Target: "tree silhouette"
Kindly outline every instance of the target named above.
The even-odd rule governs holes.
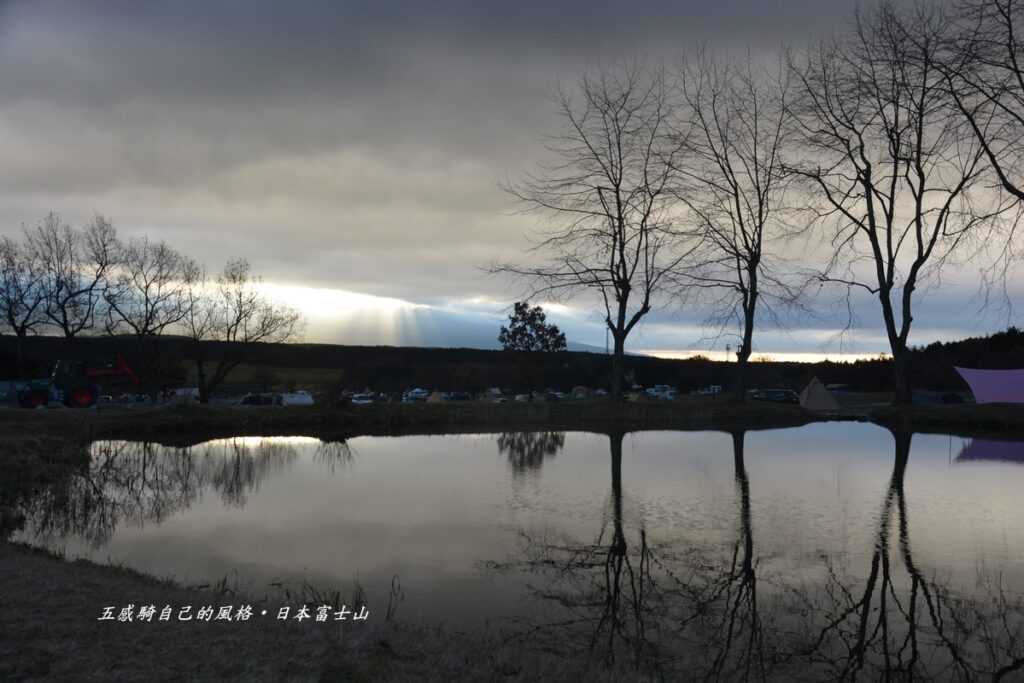
[[[526,280],[531,295],[559,298],[585,295],[602,302],[604,322],[613,340],[611,394],[621,398],[625,371],[625,344],[629,335],[671,290],[667,275],[681,267],[696,247],[684,231],[671,190],[677,180],[676,161],[683,148],[671,129],[671,86],[663,70],[626,66],[602,70],[580,79],[575,97],[562,91],[559,104],[563,130],[550,145],[558,160],[544,171],[506,187],[526,211],[536,211],[551,221],[532,250],[543,259],[531,265],[497,264],[488,270]]]
[[[504,350],[554,352],[567,350],[565,336],[556,325],[547,323],[545,314],[541,306],[530,307],[529,302],[515,302],[515,310],[509,317],[509,325],[501,327],[498,339],[503,346]]]

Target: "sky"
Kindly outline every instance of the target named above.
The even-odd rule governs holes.
[[[496,336],[498,322],[522,292],[519,285],[482,272],[488,264],[527,253],[539,219],[521,213],[500,184],[535,169],[545,157],[545,136],[558,130],[555,89],[590,69],[627,60],[673,60],[705,43],[718,51],[762,55],[845,28],[855,3],[844,0],[754,0],[613,2],[274,2],[248,1],[64,2],[0,0],[0,234],[14,235],[52,210],[78,225],[98,212],[110,217],[122,235],[160,237],[215,271],[230,258],[247,257],[276,293],[309,315],[309,341],[443,344]],[[875,354],[887,349],[871,300],[854,302],[860,326],[839,340],[846,309],[837,297],[826,294],[814,303],[816,313],[789,322],[788,329],[759,332],[756,351],[781,358],[791,354]],[[917,343],[1006,327],[1005,313],[978,314],[977,288],[967,278],[962,285],[948,284],[925,301],[915,319]],[[627,345],[634,351],[722,351],[729,341],[702,325],[707,311],[667,306],[654,313]],[[577,343],[604,348],[604,330],[592,302],[580,300],[549,308],[549,316]]]

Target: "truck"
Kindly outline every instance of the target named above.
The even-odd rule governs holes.
[[[101,393],[100,381],[128,379],[134,384],[138,384],[138,378],[121,356],[109,362],[95,361],[61,360],[56,362],[49,377],[29,381],[21,384],[17,391],[18,404],[24,408],[34,408],[43,407],[52,402],[61,403],[70,408],[89,408],[96,404]]]

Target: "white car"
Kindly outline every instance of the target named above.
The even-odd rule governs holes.
[[[673,400],[677,397],[677,393],[675,389],[668,385],[655,385],[654,387],[648,388],[645,392],[648,398],[659,400]]]

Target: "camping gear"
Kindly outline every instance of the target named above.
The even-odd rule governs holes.
[[[999,370],[973,369],[954,367],[970,388],[977,403],[1024,403],[1024,369],[1009,369]]]
[[[802,391],[799,398],[800,406],[808,410],[820,411],[837,410],[841,408],[839,403],[817,377],[814,377]]]

